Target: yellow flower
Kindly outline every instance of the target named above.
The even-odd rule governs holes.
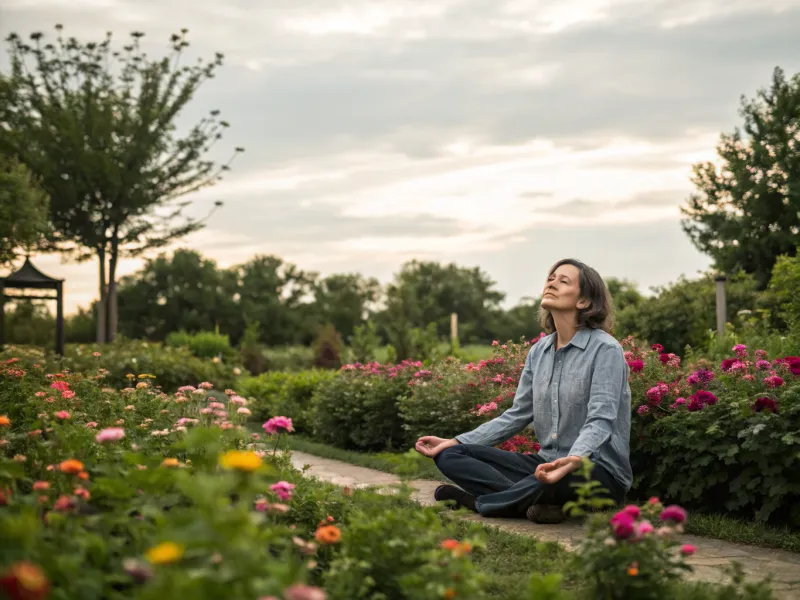
[[[223,468],[228,469],[249,472],[257,470],[262,464],[262,460],[258,455],[251,451],[244,452],[232,450],[227,452],[219,457],[219,463]]]
[[[162,542],[162,543],[149,549],[145,554],[148,561],[153,564],[168,564],[173,563],[181,559],[184,554],[185,548],[181,545],[171,542]]]

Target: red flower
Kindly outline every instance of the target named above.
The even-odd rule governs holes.
[[[10,565],[0,578],[0,587],[11,600],[42,600],[47,596],[49,585],[46,575],[38,565],[23,560]]]
[[[778,413],[778,403],[774,399],[767,397],[760,397],[756,399],[752,409],[756,412],[760,412],[764,411],[769,412],[776,414]]]

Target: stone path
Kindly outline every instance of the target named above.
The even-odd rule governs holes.
[[[739,561],[749,578],[760,579],[770,573],[773,578],[773,587],[780,600],[800,600],[800,555],[786,551],[760,548],[708,538],[686,535],[681,538],[697,547],[697,553],[689,561],[695,568],[692,578],[703,581],[718,582],[727,580],[723,569],[733,560]],[[387,487],[400,483],[399,478],[391,474],[335,460],[322,458],[301,452],[293,452],[292,463],[300,470],[309,465],[308,474],[333,484],[353,488],[376,487]],[[557,525],[539,525],[523,519],[498,519],[484,518],[477,515],[464,517],[511,533],[532,536],[542,541],[556,541],[569,550],[575,547],[583,537],[583,528],[580,522],[570,521]],[[433,505],[432,492],[441,482],[430,480],[414,480],[409,483],[414,490],[413,498],[422,505]]]

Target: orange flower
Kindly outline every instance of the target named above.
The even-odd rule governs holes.
[[[634,561],[629,567],[627,571],[628,576],[635,577],[639,575],[638,563]]]
[[[177,458],[166,458],[162,461],[161,466],[164,467],[178,467],[180,464]]]
[[[339,528],[333,525],[325,525],[320,527],[316,530],[315,538],[320,544],[327,545],[337,544],[341,539],[341,532]]]
[[[443,597],[448,600],[450,600],[456,597],[456,593],[454,589],[450,588],[447,588],[444,592]]]
[[[77,475],[78,478],[82,480],[88,480],[89,478],[89,476],[88,472],[84,471],[80,471]]]
[[[0,577],[0,587],[10,598],[26,600],[42,600],[48,595],[49,583],[45,574],[39,566],[29,562],[20,561],[10,565]]]
[[[464,554],[468,553],[472,550],[472,546],[466,542],[460,542],[454,539],[446,539],[440,543],[440,547],[447,550],[450,550],[453,554],[458,556]]]
[[[68,474],[77,474],[84,470],[84,465],[80,461],[73,459],[69,459],[60,463],[59,467],[62,472]]]
[[[4,415],[0,415],[0,427],[9,427],[11,423],[11,422],[8,416]]]

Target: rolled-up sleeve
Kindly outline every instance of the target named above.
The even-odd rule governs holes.
[[[503,442],[521,431],[533,421],[533,401],[532,386],[533,376],[531,364],[531,356],[535,350],[531,350],[528,354],[518,385],[512,406],[501,415],[481,425],[470,432],[456,436],[456,440],[465,444],[487,445],[492,446]]]
[[[598,350],[594,364],[586,419],[575,442],[572,446],[569,455],[573,456],[588,457],[597,451],[613,434],[613,425],[618,416],[623,389],[627,382],[627,365],[620,347],[604,346]]]

